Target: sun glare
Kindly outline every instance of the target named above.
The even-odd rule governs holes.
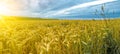
[[[0,21],[4,19],[2,18],[4,17],[0,16]]]
[[[3,4],[5,5],[1,4],[0,5],[0,14],[4,14],[9,12],[9,7],[8,9],[7,5]]]

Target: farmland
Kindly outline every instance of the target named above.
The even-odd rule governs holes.
[[[113,53],[113,52],[116,54],[120,52],[120,19],[113,19],[108,21],[100,20],[37,20],[2,20],[1,18],[0,23],[0,54],[106,54]],[[116,52],[114,52],[115,50]]]

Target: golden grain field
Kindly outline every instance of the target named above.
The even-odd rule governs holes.
[[[120,54],[120,20],[118,19],[114,20],[111,20],[106,24],[104,20],[24,20],[10,21],[0,20],[0,54]]]

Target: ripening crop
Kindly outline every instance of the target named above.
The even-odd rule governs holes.
[[[120,54],[120,20],[118,19],[119,20],[115,19],[117,20],[111,20],[107,22],[107,25],[104,20],[24,20],[10,21],[0,20],[0,54],[111,54]]]

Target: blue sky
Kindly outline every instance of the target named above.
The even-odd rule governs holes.
[[[101,18],[100,14],[101,12],[101,8],[102,4],[105,4],[105,13],[107,17],[111,18],[115,18],[120,17],[120,0],[6,0],[2,1],[0,0],[0,14],[5,15],[20,16],[38,17],[47,18],[54,18],[65,19],[63,18],[72,19],[87,18]],[[97,15],[95,15],[96,9],[97,11]]]

